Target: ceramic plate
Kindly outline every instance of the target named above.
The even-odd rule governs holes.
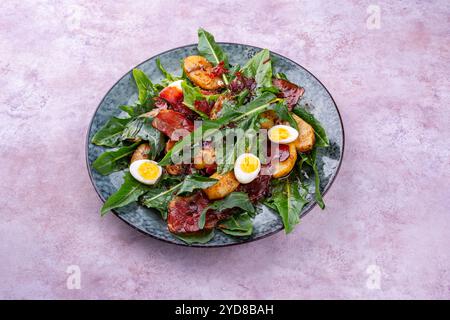
[[[324,194],[329,189],[337,174],[342,160],[344,145],[344,134],[342,122],[336,104],[328,91],[317,78],[299,64],[271,51],[274,73],[279,72],[285,73],[290,81],[305,88],[305,94],[301,100],[301,104],[308,104],[307,108],[322,124],[328,135],[331,146],[327,148],[318,148],[318,166],[321,181],[320,188]],[[117,172],[104,177],[92,169],[92,162],[104,151],[103,147],[95,146],[90,142],[96,131],[106,123],[111,116],[119,116],[122,112],[117,106],[135,103],[137,99],[137,90],[130,70],[111,88],[101,102],[92,118],[87,135],[86,150],[87,166],[91,180],[100,198],[104,201],[122,185],[123,172]],[[176,244],[187,245],[175,237],[167,230],[167,226],[158,213],[137,204],[132,204],[113,211],[118,217],[141,232],[157,239]],[[279,216],[274,212],[263,206],[259,206],[259,212],[254,221],[254,231],[252,236],[247,238],[235,238],[216,231],[213,239],[205,244],[195,244],[191,246],[212,247],[234,245],[252,241],[266,237],[283,229],[283,225]],[[167,51],[151,58],[136,67],[142,70],[156,83],[163,79],[154,61],[159,58],[163,66],[171,73],[180,74],[180,59],[198,53],[195,45],[188,45]],[[228,56],[231,64],[238,64],[242,65],[257,52],[262,49],[248,45],[227,43],[219,43]],[[312,198],[310,204],[305,207],[299,215],[304,216],[316,205]],[[314,187],[313,181],[309,186]]]

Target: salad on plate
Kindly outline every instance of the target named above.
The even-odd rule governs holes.
[[[217,230],[233,237],[250,237],[253,231],[253,221],[262,206],[267,206],[280,216],[287,234],[299,223],[301,211],[309,201],[316,201],[321,208],[325,207],[320,190],[320,178],[317,167],[317,149],[329,147],[329,143],[324,127],[300,104],[306,88],[290,82],[285,75],[274,71],[269,50],[265,49],[258,52],[243,65],[233,65],[212,35],[203,29],[198,29],[198,54],[182,58],[179,75],[168,73],[159,60],[155,62],[165,79],[156,84],[142,71],[136,68],[132,72],[138,92],[138,100],[132,105],[117,106],[123,111],[120,117],[112,117],[93,136],[91,143],[107,148],[91,165],[102,176],[123,170],[123,185],[106,200],[101,210],[101,215],[134,202],[157,211],[167,223],[167,228],[173,235],[189,244],[209,242]],[[314,194],[309,195],[306,176],[314,173]]]

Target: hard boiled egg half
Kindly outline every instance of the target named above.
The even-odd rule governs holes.
[[[130,172],[133,177],[140,182],[144,184],[151,185],[156,183],[162,174],[162,167],[157,164],[157,162],[149,160],[144,159],[142,160],[138,160],[133,162],[130,166]]]
[[[182,91],[182,85],[181,85],[183,81],[184,80],[179,80],[175,81],[168,85],[168,87],[172,87],[176,88],[181,91]]]
[[[246,184],[252,182],[258,175],[261,169],[261,164],[259,158],[254,155],[250,153],[244,153],[237,158],[234,167],[234,173],[237,180],[242,184]]]
[[[271,141],[275,143],[282,144],[287,144],[292,142],[296,140],[297,139],[299,134],[297,130],[289,126],[285,125],[276,125],[271,128],[270,128],[268,132],[268,136]]]

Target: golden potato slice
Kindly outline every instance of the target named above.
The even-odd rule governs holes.
[[[225,174],[221,175],[216,172],[210,177],[220,180],[216,184],[203,190],[207,196],[211,200],[221,199],[223,198],[232,192],[236,190],[239,185],[239,183],[235,177],[234,173],[235,172],[231,171]]]
[[[297,153],[295,143],[295,141],[287,145],[289,145],[289,157],[284,161],[275,163],[274,165],[273,172],[272,174],[273,178],[279,178],[285,176],[290,173],[293,168],[295,165],[297,158]]]
[[[267,130],[274,126],[278,119],[278,116],[277,116],[275,111],[271,110],[269,110],[262,113],[261,114],[261,119],[262,117],[261,124],[261,128]]]
[[[197,70],[205,70],[211,68],[212,68],[212,64],[205,58],[201,56],[195,55],[185,57],[183,66],[186,73],[187,74]]]
[[[223,102],[225,101],[225,97],[222,95],[220,95],[214,104],[214,105],[211,110],[209,115],[210,117],[210,119],[217,119],[219,116],[220,111],[222,110]]]
[[[148,154],[150,151],[150,147],[148,143],[142,143],[144,144],[140,144],[134,152],[131,159],[131,163],[132,163],[138,160],[148,159],[149,158]]]
[[[199,170],[205,168],[209,165],[211,165],[215,163],[216,158],[214,149],[211,147],[207,148],[203,148],[194,158],[194,167]]]
[[[298,152],[307,152],[312,150],[315,142],[315,135],[313,127],[306,122],[298,116],[296,114],[292,114],[293,119],[297,122],[299,133],[299,135],[297,139],[294,143]]]
[[[221,77],[212,76],[211,72],[213,68],[212,64],[205,58],[201,56],[190,56],[184,59],[183,66],[184,71],[188,78],[196,85],[204,89],[209,90],[216,90],[223,87],[224,83]]]

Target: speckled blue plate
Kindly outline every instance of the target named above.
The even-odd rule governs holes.
[[[327,148],[320,148],[318,152],[318,165],[321,181],[320,188],[324,194],[329,189],[337,174],[342,160],[344,145],[344,130],[338,109],[331,95],[318,79],[303,67],[291,60],[278,54],[271,52],[274,69],[274,73],[279,72],[285,73],[289,80],[305,88],[305,94],[300,102],[307,104],[310,112],[322,123],[329,137],[331,146]],[[95,146],[90,142],[95,132],[113,116],[119,116],[122,112],[117,106],[135,103],[137,99],[137,90],[130,70],[110,89],[99,105],[93,117],[87,133],[86,151],[87,165],[91,180],[100,198],[104,201],[122,185],[123,172],[117,172],[104,177],[92,169],[92,162],[104,151],[103,147]],[[162,220],[157,212],[136,204],[132,204],[113,211],[118,217],[141,232],[157,239],[176,244],[187,245],[175,237],[167,230],[166,222]],[[262,205],[254,221],[254,230],[252,236],[245,238],[235,238],[216,231],[213,239],[205,244],[197,244],[192,246],[207,247],[228,246],[252,241],[266,237],[284,229],[279,215]],[[142,70],[156,83],[163,79],[154,61],[159,58],[166,69],[171,73],[180,74],[180,60],[187,56],[198,53],[195,45],[188,45],[164,52],[149,59],[136,67]],[[257,52],[262,49],[247,45],[227,43],[219,43],[228,56],[231,64],[238,64],[242,65]],[[312,198],[310,204],[305,207],[299,215],[304,216],[316,205]],[[313,194],[314,184],[311,180],[310,187]]]

